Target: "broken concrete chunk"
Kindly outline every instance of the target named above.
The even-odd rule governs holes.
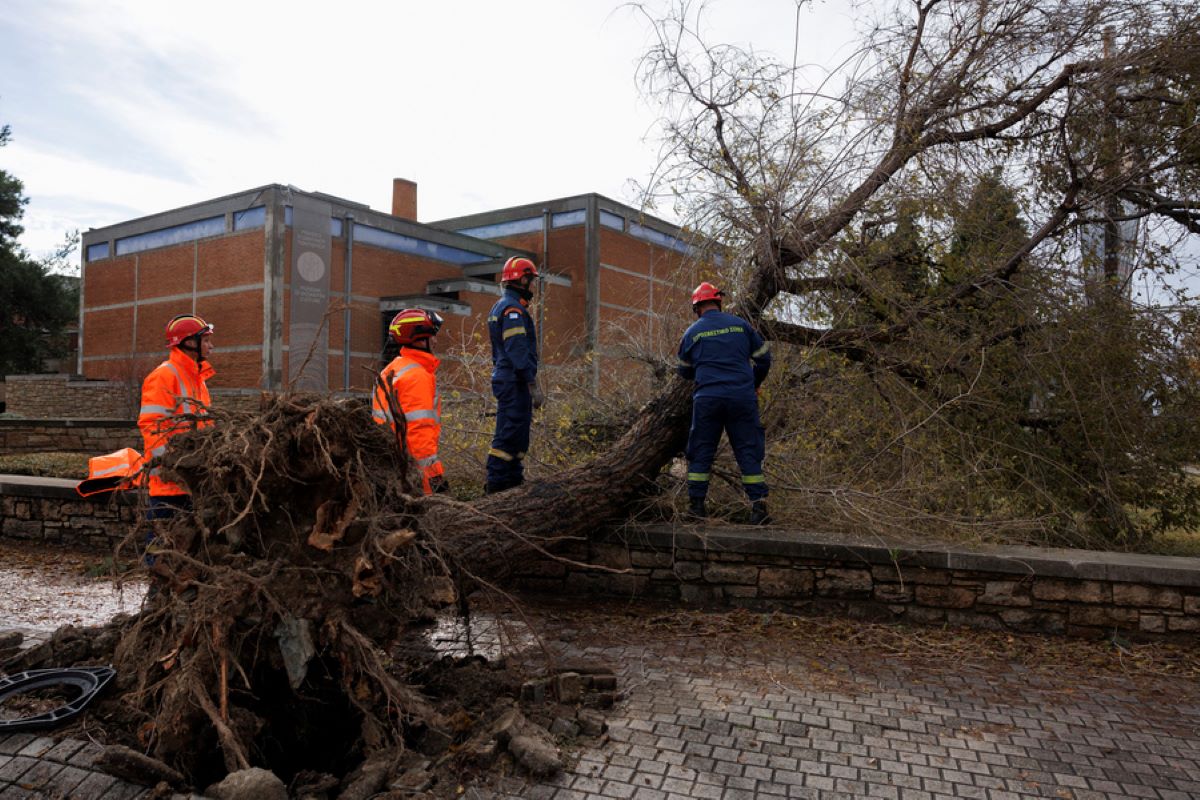
[[[560,717],[555,719],[549,728],[550,732],[557,736],[568,737],[574,737],[579,733],[580,727],[575,721]]]
[[[563,672],[554,677],[554,685],[555,695],[559,702],[566,703],[578,702],[583,697],[583,681],[580,675],[574,672]]]
[[[508,743],[508,748],[516,760],[534,776],[547,776],[558,772],[563,766],[556,747],[544,734],[530,731],[513,737]]]
[[[603,715],[596,711],[591,709],[579,709],[576,720],[580,730],[584,734],[590,736],[599,736],[607,730],[607,725]]]
[[[584,704],[590,707],[597,708],[611,708],[614,704],[617,698],[616,693],[612,692],[603,691],[596,692],[586,695],[583,699]]]
[[[598,691],[614,691],[617,686],[617,680],[615,675],[595,675],[590,677],[590,689]]]
[[[523,702],[538,703],[543,702],[546,698],[549,681],[548,679],[539,679],[527,681],[521,686],[521,698]]]
[[[206,789],[205,795],[216,800],[288,800],[288,792],[283,782],[274,773],[264,769],[254,767],[229,774],[220,782]]]

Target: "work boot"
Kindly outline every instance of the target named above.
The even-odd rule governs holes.
[[[765,500],[756,500],[752,502],[749,523],[751,525],[769,525],[772,521],[767,510]]]
[[[702,520],[706,518],[705,498],[701,497],[690,497],[687,517],[698,520]]]

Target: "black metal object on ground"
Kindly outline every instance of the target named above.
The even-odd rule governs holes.
[[[40,689],[59,686],[77,689],[80,694],[69,702],[51,710],[34,715],[10,720],[0,720],[0,735],[19,732],[52,728],[77,715],[98,695],[115,674],[115,670],[110,667],[79,667],[32,670],[0,678],[0,708],[12,697]]]

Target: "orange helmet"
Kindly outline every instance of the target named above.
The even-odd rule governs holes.
[[[167,323],[165,331],[166,344],[170,347],[178,346],[187,339],[194,336],[204,336],[211,335],[214,330],[214,326],[206,322],[200,317],[190,314],[183,314],[175,317]]]
[[[706,281],[699,284],[692,293],[691,302],[694,310],[697,304],[708,301],[715,301],[720,309],[724,292],[720,290],[714,285]]]
[[[503,282],[519,280],[522,277],[527,274],[537,277],[539,273],[533,262],[529,258],[513,256],[509,258],[505,263],[501,275],[501,281]]]
[[[402,345],[410,345],[421,340],[426,340],[436,335],[444,323],[444,319],[435,312],[417,308],[401,310],[394,316],[389,325],[389,334],[396,343]]]

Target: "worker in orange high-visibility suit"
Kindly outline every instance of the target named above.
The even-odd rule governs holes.
[[[372,416],[378,424],[390,424],[395,431],[394,411],[404,415],[407,449],[421,471],[423,492],[427,494],[446,492],[449,487],[438,452],[441,428],[440,419],[441,404],[437,389],[436,374],[440,361],[432,352],[431,343],[443,324],[443,318],[435,312],[418,309],[407,309],[395,314],[389,326],[389,335],[400,347],[400,354],[385,367],[380,376],[382,386],[377,386],[373,395]],[[391,401],[384,393],[386,389],[391,395]]]
[[[166,344],[170,348],[168,359],[150,372],[143,383],[138,423],[144,442],[144,456],[148,460],[161,456],[166,450],[171,437],[185,430],[210,424],[191,417],[208,415],[210,396],[206,381],[216,373],[208,361],[213,348],[212,339],[214,327],[196,315],[184,314],[173,318],[166,326]],[[161,478],[158,466],[150,469],[148,487],[149,495],[148,520],[169,519],[179,510],[191,510],[191,499],[185,488]]]

